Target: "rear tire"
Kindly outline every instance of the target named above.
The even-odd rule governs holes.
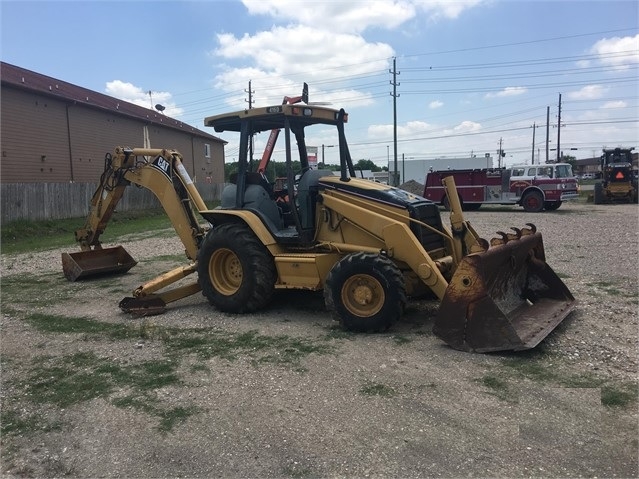
[[[407,301],[403,276],[398,267],[387,257],[371,253],[354,253],[346,256],[336,263],[327,276],[324,291],[325,306],[346,330],[359,332],[372,331],[383,331],[387,329],[402,316]]]
[[[522,199],[522,206],[526,212],[541,212],[544,207],[544,202],[543,197],[541,193],[537,191],[531,191],[526,193]]]
[[[557,201],[553,202],[546,201],[545,203],[544,201],[544,209],[548,211],[554,211],[558,209],[561,205],[562,203],[561,201]]]
[[[480,209],[482,205],[482,203],[466,203],[464,206],[464,210],[467,211],[476,211]]]
[[[594,192],[593,196],[594,204],[598,205],[604,203],[603,185],[601,181],[599,181],[594,184]]]
[[[264,307],[272,297],[277,276],[274,260],[266,248],[245,224],[224,224],[211,229],[205,238],[198,254],[198,280],[204,296],[208,299],[209,303],[221,311],[232,313],[254,312]]]

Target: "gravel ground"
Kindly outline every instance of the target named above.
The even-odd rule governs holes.
[[[384,334],[342,335],[324,310],[321,293],[278,292],[269,308],[257,314],[238,316],[217,312],[198,294],[170,305],[166,314],[135,320],[118,311],[117,302],[141,283],[179,264],[170,257],[183,250],[177,239],[131,239],[122,244],[140,263],[126,275],[68,284],[61,272],[59,250],[33,254],[2,256],[2,477],[487,477],[638,477],[637,373],[638,369],[638,205],[597,205],[572,202],[551,213],[529,214],[518,208],[492,207],[465,214],[479,234],[489,239],[496,231],[533,222],[543,234],[547,260],[579,301],[576,309],[538,348],[529,352],[477,355],[452,350],[430,333],[437,301],[413,301],[401,322]],[[131,367],[153,361],[169,361],[180,381],[144,391],[145,404],[121,402],[135,386],[115,387],[83,402],[55,403],[36,396],[32,384],[46,380],[37,374],[78,358],[81,352],[112,366]],[[239,349],[232,355],[173,353],[159,332],[169,329],[187,334],[198,329],[237,338],[246,333],[265,338],[287,338],[283,347]],[[148,333],[141,337],[120,339],[100,334],[45,332],[24,318],[35,313],[82,317],[109,324],[135,326]],[[191,412],[170,428],[161,428],[162,412],[180,408]],[[619,391],[632,400],[616,405],[604,400],[606,391]],[[293,340],[320,347],[287,361],[284,356],[303,349]]]

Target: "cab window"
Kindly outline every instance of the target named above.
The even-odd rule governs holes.
[[[559,178],[569,178],[573,177],[573,174],[571,165],[557,165],[556,168],[556,177]]]
[[[538,170],[537,175],[540,176],[546,176],[552,178],[553,174],[552,173],[552,167],[539,167]]]
[[[513,168],[511,176],[515,177],[516,176],[524,176],[525,170],[525,168]]]

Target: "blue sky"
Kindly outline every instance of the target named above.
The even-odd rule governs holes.
[[[393,155],[393,104],[390,68],[395,57],[397,68],[397,115],[398,155],[410,159],[495,154],[501,139],[507,163],[531,162],[535,124],[535,161],[546,159],[546,110],[550,106],[550,159],[556,158],[558,101],[562,94],[561,150],[582,159],[600,154],[601,148],[621,145],[639,147],[639,1],[391,0],[341,1],[257,0],[180,2],[160,1],[1,1],[1,61],[149,107],[157,103],[164,104],[166,114],[214,134],[202,125],[204,117],[247,107],[249,79],[256,107],[281,102],[284,95],[299,95],[303,81],[309,84],[311,101],[322,101],[349,111],[348,135],[353,159],[367,158],[384,167]],[[228,142],[226,160],[232,160],[237,148],[235,135],[221,135]],[[266,136],[256,139],[256,152],[262,149]],[[326,152],[326,163],[333,162],[330,149]],[[320,146],[323,138],[308,139]]]

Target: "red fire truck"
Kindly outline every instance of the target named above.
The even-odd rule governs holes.
[[[433,171],[427,173],[423,196],[449,209],[442,178],[453,175],[463,209],[469,211],[479,209],[482,204],[520,205],[528,212],[550,211],[558,209],[564,201],[578,198],[578,183],[573,174],[571,165],[566,162],[540,165],[518,165],[506,168]]]

